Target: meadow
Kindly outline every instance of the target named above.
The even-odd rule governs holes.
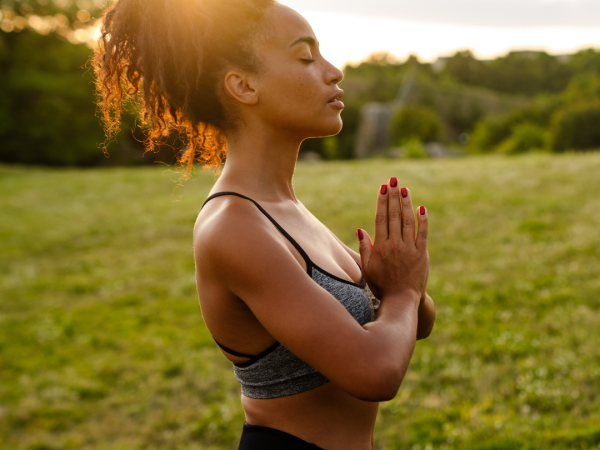
[[[487,156],[440,160],[383,160],[299,162],[294,180],[296,195],[326,225],[352,248],[357,249],[355,230],[360,226],[372,234],[377,188],[392,175],[411,190],[415,203],[427,205],[430,216],[430,273],[428,291],[437,305],[437,321],[430,338],[418,342],[408,373],[394,401],[382,403],[375,433],[375,449],[459,450],[600,449],[600,153],[554,155],[534,154],[515,157]],[[178,187],[178,175],[163,166],[80,170],[0,166],[0,450],[235,449],[244,418],[239,402],[240,390],[231,366],[219,352],[203,324],[195,289],[191,227],[215,179],[213,172],[197,170],[193,179]]]

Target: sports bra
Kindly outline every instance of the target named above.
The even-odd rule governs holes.
[[[277,341],[271,346],[257,355],[250,355],[241,353],[223,346],[215,340],[218,346],[226,352],[235,356],[249,358],[245,363],[233,363],[235,376],[241,385],[242,394],[248,397],[260,399],[277,398],[297,394],[326,384],[329,380],[315,369],[296,356]],[[364,278],[359,284],[340,278],[322,269],[312,261],[301,247],[257,202],[246,196],[235,192],[219,192],[209,196],[203,203],[202,207],[211,199],[225,195],[233,195],[249,200],[255,204],[258,208],[297,249],[306,262],[308,275],[318,284],[333,295],[347,310],[361,326],[374,320],[374,312],[373,297]]]

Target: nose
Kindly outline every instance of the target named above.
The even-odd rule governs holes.
[[[344,75],[342,71],[338,68],[332,64],[327,61],[326,78],[327,84],[337,84],[341,82],[344,77]]]

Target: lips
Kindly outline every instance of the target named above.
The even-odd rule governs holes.
[[[343,90],[339,90],[334,96],[329,99],[328,103],[330,103],[338,101],[341,99],[344,93],[344,91]]]

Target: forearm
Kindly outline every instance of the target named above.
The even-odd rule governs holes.
[[[364,329],[370,333],[375,343],[374,347],[377,353],[376,358],[384,360],[396,379],[398,388],[407,369],[415,347],[417,334],[418,322],[419,301],[415,292],[407,291],[401,294],[383,296],[376,320],[365,325]]]
[[[435,322],[435,305],[433,301],[429,295],[425,294],[425,298],[421,301],[418,310],[418,317],[417,340],[423,339],[427,338],[430,334]]]

